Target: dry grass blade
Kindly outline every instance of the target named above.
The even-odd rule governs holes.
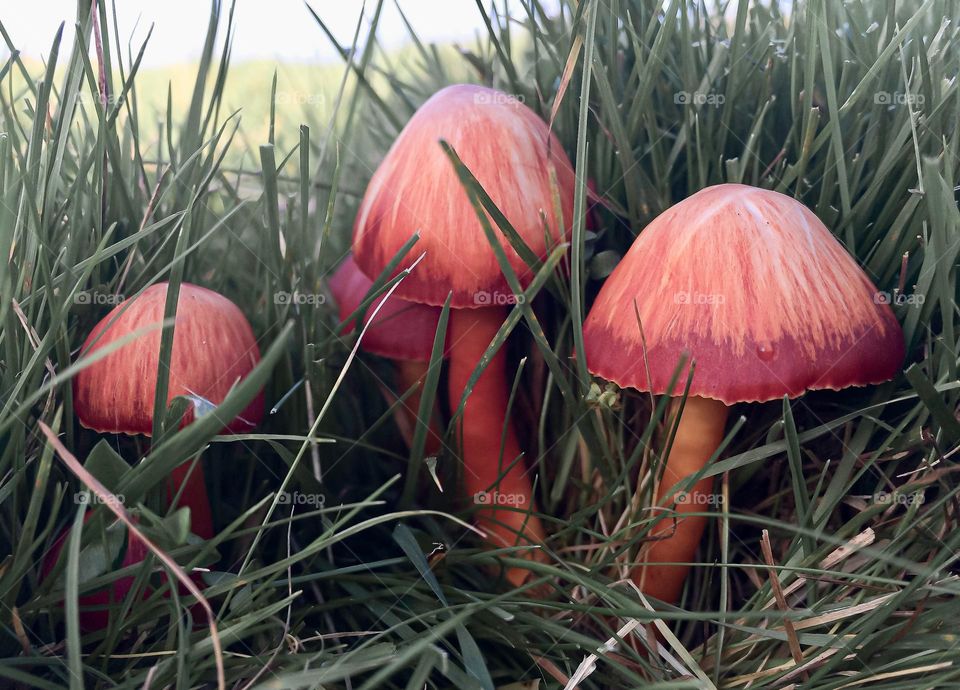
[[[953,668],[953,663],[948,661],[939,663],[926,665],[892,672],[881,673],[872,675],[862,678],[837,686],[837,690],[854,687],[858,688],[867,683],[879,682],[885,680],[897,678],[905,678],[919,674],[926,674],[935,671]]]
[[[878,609],[897,596],[899,592],[890,593],[856,605],[834,610],[824,614],[794,623],[790,623],[794,630],[802,630],[834,622],[855,616],[859,616]]]
[[[868,528],[837,548],[820,561],[819,568],[825,571],[833,570],[843,561],[860,550],[874,543],[876,536],[873,529]],[[799,589],[808,581],[800,574],[795,581],[782,588],[783,597],[788,597]],[[770,608],[777,603],[775,597],[771,597],[763,608]]]
[[[549,129],[553,129],[554,122],[573,75],[573,71],[576,66],[580,52],[583,46],[583,36],[579,33],[575,38],[566,62],[554,100],[551,110],[549,122]]]
[[[620,640],[627,639],[640,624],[639,620],[633,619],[623,624],[617,632],[617,637],[612,637],[599,649],[594,653],[587,655],[579,665],[574,673],[565,684],[564,690],[575,690],[580,687],[580,683],[594,673],[597,661],[600,657],[616,649]]]
[[[764,559],[768,567],[768,576],[770,584],[779,608],[784,615],[784,628],[786,633],[791,654],[796,664],[800,666],[803,662],[803,655],[793,623],[785,616],[791,612],[780,583],[773,554],[768,531],[764,529],[761,535],[761,546]]]

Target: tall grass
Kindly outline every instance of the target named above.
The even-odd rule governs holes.
[[[0,324],[0,678],[21,687],[192,687],[222,683],[234,687],[491,688],[540,687],[950,687],[960,682],[956,636],[958,501],[953,454],[960,437],[957,418],[958,92],[960,6],[953,0],[719,4],[626,0],[566,2],[554,16],[533,1],[482,6],[489,32],[457,55],[417,40],[400,56],[382,51],[375,38],[381,4],[373,4],[352,38],[330,34],[319,3],[303,15],[342,50],[340,81],[295,130],[280,77],[263,97],[272,104],[267,127],[247,130],[223,98],[230,73],[232,8],[214,2],[189,104],[144,116],[138,78],[141,46],[128,48],[109,5],[78,2],[78,46],[53,41],[43,71],[30,70],[15,51],[17,37],[1,32],[13,55],[0,69]],[[516,553],[484,551],[465,522],[469,509],[454,498],[457,462],[451,433],[434,466],[401,442],[392,414],[407,391],[395,391],[388,364],[354,350],[357,333],[343,335],[324,282],[349,247],[352,216],[372,169],[416,107],[443,84],[465,78],[509,91],[549,120],[576,166],[579,180],[571,239],[545,262],[498,338],[518,364],[514,413],[537,478],[538,501],[551,533],[536,579],[523,591],[505,588],[496,565],[522,563]],[[600,284],[646,222],[703,185],[740,181],[792,194],[821,216],[881,290],[896,296],[909,352],[903,376],[875,388],[809,394],[798,400],[736,407],[724,450],[708,468],[721,498],[679,607],[642,599],[625,578],[653,524],[651,481],[662,459],[662,402],[591,379],[580,356],[580,325]],[[263,383],[272,413],[255,434],[225,437],[212,416],[180,430],[159,410],[154,441],[94,434],[76,423],[69,388],[81,342],[114,302],[161,280],[195,282],[230,296],[251,320],[265,357],[254,375],[223,402],[224,417],[242,409]],[[146,535],[183,570],[203,568],[203,595],[216,613],[214,636],[158,556],[120,571],[121,549],[94,520],[79,531],[91,476],[120,496]],[[171,469],[199,453],[206,467],[219,535],[206,544],[187,537],[184,511],[169,513],[154,500]],[[75,598],[126,575],[135,577],[132,595],[115,605],[106,630],[80,634]],[[80,535],[46,579],[40,568],[58,534],[71,525]],[[447,153],[479,208],[492,204],[451,149]],[[598,191],[596,230],[586,229],[587,179]],[[772,576],[785,592],[785,606],[773,597]],[[424,398],[432,403],[439,381],[431,377]],[[633,625],[657,626],[660,642]],[[90,475],[68,469],[74,455]]]

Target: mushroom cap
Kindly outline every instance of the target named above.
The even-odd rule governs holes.
[[[440,307],[452,290],[452,308],[468,308],[504,304],[513,293],[506,282],[492,248],[450,160],[439,145],[441,138],[449,143],[531,250],[540,257],[546,256],[548,248],[562,241],[550,173],[555,171],[564,232],[569,231],[573,204],[574,171],[558,140],[539,117],[515,97],[485,87],[463,84],[443,88],[421,106],[404,128],[371,179],[359,209],[354,228],[353,250],[357,263],[369,278],[378,275],[414,233],[420,232],[420,239],[397,270],[409,267],[417,256],[425,252],[425,258],[398,288],[397,297]],[[491,221],[510,263],[524,285],[533,277],[530,269]]]
[[[170,364],[168,400],[185,395],[199,396],[216,405],[220,404],[235,384],[249,374],[260,360],[260,352],[248,321],[236,305],[220,294],[192,284],[181,283]],[[81,425],[102,433],[151,434],[162,329],[156,328],[145,333],[79,372],[73,381],[74,406]],[[158,283],[147,288],[141,294],[118,305],[96,325],[81,348],[79,356],[84,357],[140,329],[163,322],[167,283]],[[250,430],[262,420],[264,403],[262,390],[234,420],[224,420],[225,432],[238,433]],[[192,413],[184,422],[192,421]]]
[[[371,303],[365,315],[366,322],[370,323],[370,316],[380,303],[386,300],[361,340],[361,348],[373,354],[391,359],[426,362],[430,360],[441,309],[400,299],[394,294],[388,299],[384,296],[378,298]],[[367,295],[373,283],[358,267],[351,253],[341,264],[329,281],[330,289],[337,303],[340,321],[345,321],[359,306]],[[352,322],[345,327],[345,332],[352,330],[354,326]]]
[[[905,356],[903,334],[893,312],[858,265],[811,210],[789,196],[741,184],[724,184],[706,188],[665,211],[642,231],[628,252],[603,285],[584,324],[584,350],[590,372],[621,385],[659,394],[681,395],[687,380],[683,373],[672,391],[668,387],[684,351],[696,362],[690,394],[730,404],[802,395],[807,390],[844,388],[879,383],[895,376]]]

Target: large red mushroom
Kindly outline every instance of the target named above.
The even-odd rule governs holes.
[[[538,257],[544,257],[550,245],[561,242],[563,229],[571,227],[574,171],[562,148],[541,118],[516,98],[495,90],[473,85],[454,85],[440,90],[413,115],[371,179],[358,212],[352,246],[357,264],[368,277],[376,277],[414,234],[420,232],[415,254],[424,254],[423,260],[401,283],[395,295],[407,300],[440,307],[452,293],[448,334],[450,403],[456,409],[474,370],[506,318],[507,308],[516,298],[503,275],[494,252],[455,171],[438,142],[446,140],[528,246]],[[502,346],[486,365],[464,407],[457,438],[462,454],[465,491],[483,505],[476,515],[494,547],[542,543],[544,528],[535,513],[531,482],[512,423],[506,413],[512,374]],[[528,267],[507,240],[500,241],[510,265],[525,285],[532,277]],[[514,584],[524,581],[529,572],[511,568],[506,575]],[[399,269],[411,266],[412,256]]]
[[[672,388],[670,382],[684,352],[695,362],[692,382],[659,484],[658,505],[676,510],[677,521],[662,517],[652,530],[643,563],[633,576],[644,592],[664,602],[676,603],[705,526],[704,514],[712,479],[702,479],[687,492],[676,491],[677,484],[701,471],[722,440],[729,406],[739,402],[761,402],[820,389],[834,390],[880,383],[895,376],[904,358],[904,338],[898,322],[869,279],[814,213],[790,196],[741,184],[725,184],[707,188],[668,209],[647,226],[604,284],[584,324],[585,353],[589,371],[620,386],[663,395],[680,396],[687,381],[683,376]],[[681,413],[675,399],[672,414]]]

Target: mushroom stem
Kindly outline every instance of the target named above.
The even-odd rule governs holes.
[[[196,463],[189,461],[183,463],[174,469],[171,475],[168,490],[168,496],[171,501],[181,492],[178,503],[180,507],[190,507],[191,531],[198,536],[205,540],[213,539],[214,533],[211,508],[207,493],[201,459],[197,459]]]
[[[653,527],[649,544],[640,566],[634,573],[633,579],[644,593],[670,604],[676,603],[681,595],[685,579],[697,550],[707,519],[704,515],[689,516],[690,513],[705,513],[709,508],[713,477],[700,480],[684,495],[671,491],[677,483],[701,470],[713,454],[723,439],[728,407],[720,401],[697,397],[688,397],[682,413],[659,486],[657,505],[668,510],[674,509],[676,513],[663,518]],[[671,403],[669,419],[679,412],[679,400]]]
[[[396,365],[396,372],[397,394],[401,395],[412,387],[416,385],[416,390],[405,400],[400,409],[397,421],[407,446],[411,446],[414,432],[416,428],[422,396],[423,385],[428,372],[429,362],[405,360],[397,360]],[[424,456],[432,456],[437,454],[441,447],[443,433],[440,428],[437,410],[435,405],[427,422],[428,428],[424,448]]]
[[[510,389],[505,351],[501,348],[488,363],[466,402],[460,422],[457,426],[457,437],[464,465],[464,489],[469,501],[488,506],[476,511],[477,524],[487,532],[489,543],[495,548],[525,544],[541,544],[544,540],[543,524],[536,515],[532,487],[511,420],[506,417]],[[499,307],[451,310],[449,322],[450,362],[448,382],[451,405],[458,405],[468,382],[483,354],[496,335],[505,318],[505,310]],[[521,568],[510,568],[505,575],[514,586],[522,585],[530,572]],[[533,549],[522,552],[526,558],[542,558],[542,550]]]

